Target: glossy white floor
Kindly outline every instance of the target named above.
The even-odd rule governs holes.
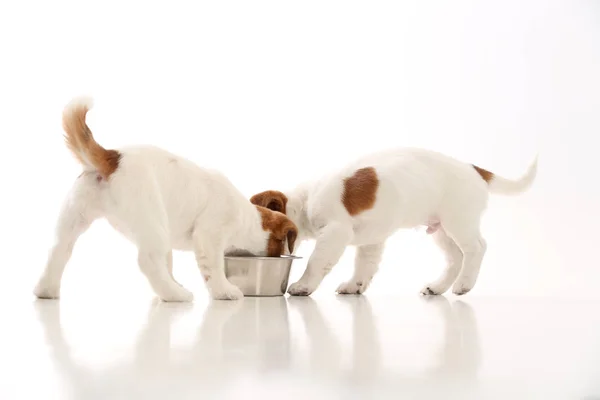
[[[365,399],[434,398],[487,399],[592,399],[600,395],[600,322],[599,303],[594,301],[545,300],[540,298],[420,297],[337,296],[323,295],[315,298],[247,298],[239,302],[207,302],[200,299],[189,305],[156,302],[82,301],[31,301],[16,306],[3,318],[14,323],[2,327],[4,340],[0,344],[0,365],[5,372],[0,384],[0,399],[222,399],[245,398],[327,399],[348,398]]]
[[[1,158],[0,237],[2,252],[0,287],[0,400],[39,399],[385,399],[600,399],[600,308],[598,238],[600,193],[597,138],[600,131],[600,31],[598,2],[563,0],[472,2],[426,1],[302,1],[151,2],[139,0],[91,2],[29,0],[1,2],[0,15],[3,61],[0,74],[0,131],[4,136]],[[63,146],[60,117],[64,105],[77,94],[94,96],[96,104],[87,121],[104,146],[154,144],[225,173],[247,197],[268,188],[285,189],[371,151],[406,145],[433,149],[508,177],[517,177],[539,151],[539,175],[532,190],[520,197],[492,197],[481,229],[489,245],[475,289],[465,297],[421,298],[420,287],[439,275],[445,261],[426,235],[407,231],[390,238],[381,267],[366,297],[336,297],[332,291],[351,274],[353,250],[348,251],[312,298],[245,299],[237,303],[209,302],[192,254],[175,254],[175,276],[197,296],[191,305],[152,303],[152,294],[136,265],[136,249],[100,220],[79,240],[65,274],[61,301],[34,301],[31,292],[45,264],[60,204],[81,169]],[[312,250],[308,243],[297,252],[305,258],[293,267],[291,281],[298,279]]]

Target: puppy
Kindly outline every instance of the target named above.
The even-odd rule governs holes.
[[[194,296],[175,281],[172,274],[172,250],[194,250],[200,271],[212,297],[216,299],[238,299],[243,297],[241,291],[227,280],[224,271],[224,252],[242,249],[257,255],[279,256],[293,251],[297,232],[296,226],[283,214],[252,204],[220,173],[204,169],[187,160],[155,147],[143,146],[117,150],[106,150],[95,141],[85,119],[92,102],[77,98],[64,109],[63,125],[67,146],[83,167],[83,172],[76,180],[68,196],[58,219],[55,243],[50,252],[47,265],[33,293],[40,298],[58,298],[63,271],[78,237],[85,232],[94,220],[103,217],[118,231],[138,246],[138,265],[155,292],[163,301],[191,301]]]
[[[537,157],[523,177],[515,181],[505,179],[479,167],[461,162],[436,152],[409,148],[382,152],[359,159],[337,172],[318,181],[301,185],[291,192],[267,191],[252,196],[251,203],[287,214],[298,227],[299,233],[298,240],[316,239],[315,249],[309,259],[307,268],[299,281],[291,285],[288,291],[291,295],[310,295],[319,285],[324,277],[338,261],[348,244],[357,246],[354,274],[350,280],[340,285],[336,292],[343,294],[361,294],[366,290],[378,268],[386,239],[400,228],[409,228],[425,225],[439,247],[446,254],[447,266],[441,277],[423,288],[422,293],[428,295],[442,294],[451,287],[455,294],[462,295],[470,291],[475,285],[486,248],[486,242],[480,233],[480,220],[488,200],[488,193],[515,194],[526,190],[534,181],[537,169]]]

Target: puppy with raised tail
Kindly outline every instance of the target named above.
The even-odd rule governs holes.
[[[40,298],[59,298],[62,275],[76,241],[96,219],[104,217],[113,227],[138,246],[138,264],[156,294],[164,301],[192,301],[193,295],[174,280],[172,273],[172,250],[193,250],[200,270],[212,297],[216,299],[238,299],[243,297],[241,291],[227,280],[224,271],[224,253],[238,249],[258,255],[279,256],[293,251],[298,229],[285,215],[250,203],[225,176],[215,171],[203,169],[190,161],[155,147],[143,146],[108,151],[96,142],[86,122],[86,115],[91,106],[89,99],[75,99],[65,108],[63,116],[66,144],[83,168],[83,172],[76,180],[64,204],[57,223],[55,243],[50,252],[46,267],[33,293]]]
[[[307,268],[299,281],[291,285],[288,292],[293,295],[310,295],[319,285],[324,277],[338,261],[348,244],[357,246],[353,278],[341,284],[337,290],[341,294],[361,294],[366,290],[378,269],[386,239],[399,229],[427,225],[427,230],[446,257],[447,265],[440,279],[425,286],[421,293],[428,295],[442,294],[452,287],[454,294],[461,295],[469,292],[475,285],[486,248],[486,242],[480,233],[480,218],[487,205],[489,193],[514,194],[525,191],[534,181],[537,169],[537,157],[523,177],[514,181],[503,178],[479,167],[461,162],[447,156],[427,150],[407,148],[372,154],[356,161],[336,172],[315,182],[306,183],[285,194],[274,190],[258,193],[250,199],[254,204],[285,213],[297,225],[299,232],[298,240],[316,239],[315,249],[309,259]]]

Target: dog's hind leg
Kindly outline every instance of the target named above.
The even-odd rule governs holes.
[[[141,271],[146,277],[151,287],[158,297],[164,301],[185,302],[193,300],[193,294],[177,283],[171,275],[171,247],[168,216],[164,206],[161,194],[153,178],[145,174],[143,170],[134,172],[139,174],[138,180],[124,179],[120,180],[121,176],[116,176],[111,183],[111,196],[114,200],[110,213],[117,222],[127,228],[128,236],[138,246],[138,263]]]
[[[463,254],[461,250],[453,240],[448,236],[444,230],[438,228],[432,235],[435,242],[442,251],[446,259],[446,265],[440,277],[435,281],[428,284],[421,290],[421,294],[426,295],[440,295],[444,293],[450,288],[457,278],[461,270],[463,262]]]
[[[63,204],[56,226],[54,246],[50,250],[46,266],[34,290],[34,294],[39,298],[59,298],[61,282],[65,267],[70,258],[75,244],[80,235],[86,231],[95,219],[102,215],[97,203],[98,195],[98,183],[94,173],[83,173],[75,182]]]
[[[467,293],[472,290],[477,280],[484,255],[487,247],[485,239],[482,237],[479,229],[480,215],[463,215],[459,218],[448,218],[446,221],[442,220],[442,226],[449,236],[460,249],[463,255],[462,265],[452,289],[453,293],[457,295],[462,295]]]

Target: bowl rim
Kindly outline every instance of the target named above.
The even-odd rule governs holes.
[[[298,256],[292,255],[282,255],[278,257],[258,256],[225,256],[225,259],[241,259],[262,260],[275,260],[290,259],[294,260],[297,259],[301,259],[303,258]]]

